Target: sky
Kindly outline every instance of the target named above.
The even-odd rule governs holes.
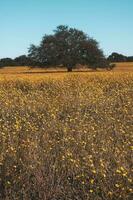
[[[17,56],[29,53],[28,52],[28,47],[32,44],[38,45],[45,34],[51,34],[53,30],[55,30],[58,25],[65,25],[82,30],[86,33],[91,37],[95,38],[99,43],[105,54],[107,56],[113,52],[117,52],[129,56],[133,56],[133,0],[0,0],[0,58],[7,57],[15,58]]]

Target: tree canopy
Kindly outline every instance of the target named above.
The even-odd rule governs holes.
[[[91,38],[86,34],[84,32],[74,28],[70,28],[67,26],[60,25],[54,30],[54,34],[44,36],[39,46],[31,45],[29,49],[29,57],[36,62],[41,64],[42,66],[46,66],[50,65],[55,66],[62,66],[67,67],[68,71],[72,71],[72,67],[73,69],[77,64],[86,65],[91,68],[95,69],[99,67],[104,68],[108,67],[108,63],[104,55],[102,50],[99,48],[99,44],[98,43],[95,39]]]
[[[133,56],[127,56],[114,52],[108,57],[108,61],[113,62],[133,62]]]
[[[0,59],[0,67],[10,66],[14,66],[15,64],[14,60],[10,58],[4,58]]]
[[[32,61],[29,57],[25,55],[21,55],[21,56],[16,57],[14,60],[15,65],[18,66],[28,66],[32,65]]]
[[[112,62],[125,62],[126,60],[126,56],[123,55],[115,52],[113,52],[108,58],[109,61]]]
[[[107,58],[105,56],[102,50],[101,48],[100,50],[99,44],[96,40],[90,37],[82,31],[74,28],[69,28],[68,26],[60,25],[53,32],[53,34],[48,35],[44,35],[39,45],[37,46],[32,44],[29,48],[28,55],[23,55],[19,56],[14,59],[10,58],[6,58],[0,59],[0,67],[11,66],[25,66],[38,67],[42,67],[46,68],[51,66],[54,67],[58,66],[61,67],[65,67],[70,71],[78,65],[83,65],[89,68],[95,69],[100,68],[105,68],[110,70],[114,68],[115,66],[114,64],[110,64],[110,63],[119,62],[133,62],[133,56],[127,56],[114,52]]]
[[[34,64],[32,60],[27,56],[26,55],[22,55],[15,58],[16,59],[8,58],[4,58],[0,59],[0,67],[13,66],[32,66]]]

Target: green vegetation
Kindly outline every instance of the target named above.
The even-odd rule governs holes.
[[[34,61],[38,63],[44,67],[45,66],[59,66],[66,67],[70,73],[74,67],[75,68],[77,64],[84,65],[88,65],[86,66],[93,69],[100,68],[108,68],[109,64],[106,59],[104,55],[102,50],[99,47],[99,45],[97,41],[91,38],[86,34],[84,32],[74,28],[70,28],[67,26],[60,25],[62,26],[58,26],[53,35],[45,35],[42,40],[39,46],[32,45],[29,49],[29,57]]]
[[[14,59],[8,58],[4,58],[0,60],[0,67],[11,66],[25,66],[38,67],[47,68],[52,66],[56,67],[59,66],[63,68],[67,68],[68,72],[71,72],[78,65],[85,66],[92,69],[96,70],[98,68],[112,69],[116,66],[114,65],[110,65],[109,61],[105,58],[105,56],[103,52],[100,48],[98,42],[94,39],[90,37],[82,31],[74,28],[69,28],[68,26],[60,25],[54,30],[54,34],[48,35],[44,35],[39,45],[38,46],[32,45],[30,47],[28,56],[24,55],[18,57]]]

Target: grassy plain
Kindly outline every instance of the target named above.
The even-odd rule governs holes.
[[[6,68],[0,70],[0,169],[0,199],[9,200],[71,200],[104,200],[132,200],[132,152],[133,148],[132,143],[132,136],[133,128],[132,124],[133,102],[133,73],[131,69],[124,70],[120,64],[113,72],[103,72],[45,73],[41,69],[31,70],[20,68]]]
[[[38,68],[34,68],[18,66],[16,67],[5,67],[0,69],[0,74],[9,74],[26,75],[34,75],[44,73],[46,75],[48,73],[60,72],[60,73],[62,72],[63,73],[67,71],[64,67],[64,69],[58,68],[51,68],[53,67],[46,69]],[[133,62],[124,62],[120,63],[115,63],[116,65],[116,67],[111,71],[115,72],[119,71],[124,72],[133,72]],[[83,68],[81,69],[75,69],[72,71],[77,72],[92,72],[92,70],[90,69]],[[103,71],[107,71],[105,70],[99,70],[100,72]]]

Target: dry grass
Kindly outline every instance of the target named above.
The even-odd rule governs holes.
[[[30,67],[26,67],[18,66],[16,67],[9,67],[1,68],[0,70],[0,74],[6,75],[7,74],[14,74],[25,75],[23,74],[28,75],[32,75],[38,73],[36,74],[47,73],[45,74],[52,72],[52,73],[55,72],[62,72],[62,73],[67,71],[64,67],[64,69],[51,67],[50,69],[46,69],[38,68],[31,69]],[[133,72],[133,63],[131,62],[124,62],[122,63],[116,63],[115,62],[116,66],[113,70],[115,72],[119,71],[128,72]],[[83,69],[78,68],[80,69],[76,69],[72,70],[75,72],[79,71],[84,72],[92,72],[92,70],[91,69],[81,68]],[[99,70],[100,72],[103,71],[107,71],[105,70]]]
[[[116,69],[115,67],[113,71],[121,71],[125,72],[130,71],[128,72],[133,72],[133,62],[124,62],[120,63],[115,63],[116,65]]]
[[[9,200],[70,200],[132,200],[132,162],[131,157],[133,148],[132,143],[132,113],[133,103],[132,99],[133,77],[133,73],[129,72],[125,73],[121,72],[116,73],[112,72],[96,72],[92,73],[71,73],[41,74],[30,74],[4,74],[0,75],[0,131],[1,129],[0,139],[0,199]]]

